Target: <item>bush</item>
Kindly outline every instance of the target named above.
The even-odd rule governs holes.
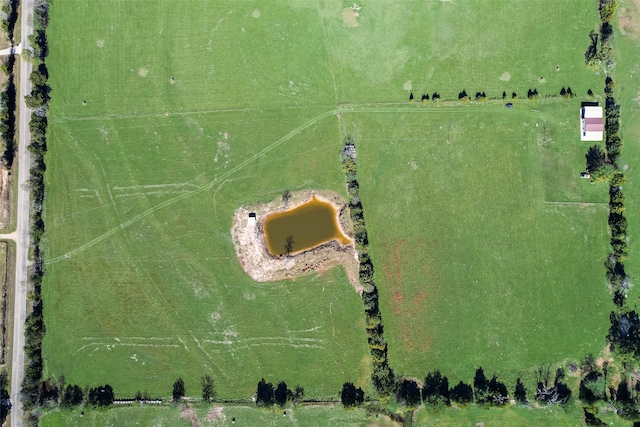
[[[275,402],[275,394],[273,386],[271,383],[267,383],[264,378],[258,383],[256,395],[256,406],[264,406],[268,407],[273,405]]]
[[[356,388],[353,383],[348,382],[343,384],[341,395],[341,401],[342,405],[346,408],[357,406],[363,403],[364,399],[364,391],[360,388]]]
[[[410,379],[402,378],[396,386],[395,396],[396,395],[397,402],[411,408],[419,405],[421,401],[421,393],[420,389],[418,385],[415,381]]]

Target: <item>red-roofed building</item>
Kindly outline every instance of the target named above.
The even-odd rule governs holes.
[[[602,141],[604,131],[603,110],[601,106],[586,106],[581,108],[580,121],[580,125],[581,141]]]

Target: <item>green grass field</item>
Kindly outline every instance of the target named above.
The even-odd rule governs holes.
[[[457,380],[471,380],[477,365],[515,380],[515,375],[534,373],[536,366],[566,359],[576,360],[591,352],[597,354],[604,348],[610,304],[602,264],[608,244],[606,225],[606,186],[593,185],[577,176],[584,167],[585,144],[576,140],[574,118],[580,101],[553,100],[536,104],[537,113],[527,104],[510,111],[499,105],[440,107],[417,106],[397,112],[390,109],[377,113],[352,114],[360,158],[359,181],[378,284],[392,366],[403,374],[421,377],[436,367]],[[562,153],[564,160],[551,165],[544,160]],[[543,124],[546,120],[548,140],[543,144]],[[565,119],[572,125],[565,133]]]
[[[577,359],[603,348],[609,302],[602,265],[606,251],[606,189],[578,179],[587,146],[577,143],[579,100],[516,101],[513,112],[496,103],[438,107],[406,104],[408,93],[439,92],[443,98],[456,98],[459,91],[485,91],[491,98],[536,87],[543,97],[569,85],[578,95],[601,87],[602,80],[583,66],[589,31],[597,26],[597,9],[578,0],[520,2],[506,9],[498,2],[363,2],[356,21],[346,1],[232,2],[124,2],[68,0],[51,5],[49,73],[52,90],[47,161],[44,246],[47,262],[43,293],[47,331],[44,344],[46,374],[83,385],[112,384],[118,397],[132,396],[137,390],[167,397],[177,376],[185,378],[188,396],[199,396],[199,376],[210,373],[222,398],[247,398],[261,378],[303,385],[309,397],[335,396],[344,381],[354,381],[368,390],[370,368],[362,304],[341,270],[279,283],[257,284],[245,275],[235,257],[230,231],[232,213],[242,204],[270,201],[287,189],[329,189],[346,195],[339,154],[343,136],[354,134],[359,152],[358,170],[392,364],[397,371],[420,377],[437,367],[452,378],[470,379],[477,364],[508,375],[567,358]],[[335,118],[339,104],[345,118]]]
[[[370,426],[374,423],[380,427],[393,425],[383,418],[365,414],[365,410],[345,410],[339,406],[311,406],[286,409],[287,417],[283,416],[282,411],[269,411],[257,410],[253,407],[235,406],[225,406],[219,417],[212,421],[209,415],[210,407],[202,406],[193,408],[191,413],[186,413],[183,408],[171,406],[155,407],[133,407],[115,408],[108,411],[87,411],[81,418],[79,410],[55,412],[48,414],[40,420],[40,426],[47,427],[77,426],[81,427],[113,425],[114,426],[162,425],[173,426],[191,426],[196,418],[200,425],[213,426],[227,426],[232,425],[232,418],[236,419],[235,425],[296,426]]]
[[[244,273],[236,259],[230,234],[232,212],[245,203],[271,201],[286,189],[327,188],[346,194],[339,160],[341,137],[335,116],[321,116],[329,109],[321,104],[332,101],[330,82],[323,79],[321,70],[328,67],[323,47],[305,48],[317,65],[318,76],[301,75],[274,65],[300,49],[308,31],[322,32],[319,20],[300,9],[286,40],[267,41],[273,27],[287,24],[295,9],[272,7],[258,19],[251,16],[254,5],[230,3],[221,8],[169,3],[60,2],[52,8],[50,35],[54,48],[49,63],[56,100],[52,102],[48,161],[45,244],[48,262],[44,293],[47,333],[44,345],[48,375],[65,375],[68,382],[93,385],[108,382],[119,396],[131,396],[138,390],[168,397],[174,379],[184,376],[188,395],[200,395],[199,377],[209,372],[216,380],[220,397],[251,397],[260,378],[303,385],[309,397],[335,396],[344,381],[355,381],[368,388],[369,367],[362,303],[341,270],[280,283],[256,284]],[[269,59],[274,67],[258,71],[250,62],[239,71],[237,61],[266,62],[264,44],[283,54]],[[243,25],[248,33],[242,43],[246,52],[236,52]],[[303,105],[314,99],[318,104],[296,108],[296,97]]]
[[[625,263],[627,273],[633,278],[636,285],[629,294],[628,301],[632,307],[640,296],[640,287],[638,287],[638,278],[640,278],[640,248],[638,244],[640,240],[640,190],[640,148],[638,144],[640,137],[640,87],[637,74],[640,69],[636,59],[640,53],[640,22],[637,18],[638,14],[638,4],[632,1],[622,0],[619,13],[635,19],[624,21],[628,24],[621,33],[620,27],[616,25],[615,44],[617,65],[613,76],[616,82],[615,95],[616,100],[621,106],[621,135],[625,145],[619,162],[625,170],[627,183],[623,188],[626,196],[627,214],[629,222],[629,256]]]

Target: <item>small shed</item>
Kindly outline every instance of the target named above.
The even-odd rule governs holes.
[[[254,212],[250,212],[248,216],[248,225],[250,226],[254,226],[256,223],[256,213]]]

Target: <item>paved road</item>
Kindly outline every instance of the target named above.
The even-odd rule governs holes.
[[[30,142],[29,122],[30,118],[30,111],[26,106],[24,98],[31,90],[31,84],[29,78],[33,66],[21,56],[20,67],[19,110],[18,179],[16,246],[15,298],[11,390],[11,400],[12,404],[11,417],[11,427],[18,427],[23,425],[23,412],[20,397],[20,389],[24,375],[24,330],[26,315],[27,275],[29,242],[29,190],[28,183],[30,164],[30,155],[26,148]],[[28,35],[33,34],[33,0],[22,0],[21,5],[21,46],[25,49],[29,49]]]
[[[17,55],[21,54],[22,51],[21,44],[18,44],[18,45],[0,50],[0,56],[4,56],[9,55],[13,50],[13,53]]]

